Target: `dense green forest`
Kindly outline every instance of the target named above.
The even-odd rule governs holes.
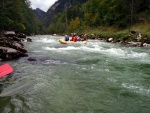
[[[49,26],[48,30],[52,33],[75,32],[73,31],[79,32],[83,31],[86,29],[91,29],[101,27],[101,26],[106,27],[111,27],[119,29],[123,29],[131,27],[134,25],[141,23],[145,23],[145,21],[148,25],[150,22],[150,0],[88,0],[86,3],[82,4],[78,4],[73,7],[72,7],[57,15],[57,16],[54,20]]]
[[[27,34],[39,33],[40,32],[40,28],[42,25],[42,24],[39,19],[37,19],[33,12],[33,11],[30,6],[30,1],[28,0],[1,0],[0,7],[0,31],[7,30],[13,30],[17,32],[23,32]]]
[[[30,5],[31,5],[30,1],[28,0],[1,0],[0,9],[0,31],[7,30],[13,30],[17,32],[23,32],[27,34],[41,34],[46,33],[50,34],[57,33],[63,34],[64,33],[76,32],[79,33],[84,32],[89,30],[93,30],[95,31],[102,28],[110,28],[117,29],[121,30],[131,28],[134,26],[140,25],[145,26],[149,26],[150,24],[150,0],[59,0],[56,2],[60,4],[60,7],[56,7],[54,12],[54,9],[52,13],[56,13],[53,19],[49,15],[49,13],[46,13],[46,16],[43,17],[42,21],[36,16],[33,10]],[[149,31],[150,29],[149,27],[146,27],[146,31]],[[66,7],[66,8],[62,10],[62,7]]]

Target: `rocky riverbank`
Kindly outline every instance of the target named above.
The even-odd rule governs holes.
[[[6,60],[10,60],[15,59],[20,57],[24,57],[28,56],[27,52],[28,52],[24,47],[23,40],[27,39],[25,38],[27,37],[23,34],[17,34],[13,31],[4,31],[6,32],[2,32],[0,35],[0,59],[1,61]]]
[[[112,43],[119,43],[125,46],[137,47],[141,47],[150,48],[150,37],[148,35],[144,34],[143,34],[140,32],[136,30],[131,31],[129,34],[123,36],[119,36],[115,35],[111,36],[105,36],[93,34],[88,35],[88,38],[91,39],[97,39],[101,41]],[[83,35],[81,35],[79,36],[83,38]]]

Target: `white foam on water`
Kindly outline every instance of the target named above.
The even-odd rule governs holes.
[[[115,56],[124,56],[126,54],[125,51],[124,51],[121,49],[114,48],[110,48],[110,49],[105,50],[105,53]]]
[[[121,58],[141,58],[146,59],[144,58],[149,58],[149,54],[148,53],[144,53],[140,52],[139,54],[139,52],[135,52],[131,50],[127,50],[126,48],[126,50],[119,48],[113,48],[115,47],[111,48],[104,48],[98,45],[93,45],[94,48],[85,48],[83,49],[88,51],[95,52],[99,52],[103,54],[107,54],[113,56]]]
[[[119,47],[116,48],[113,46],[103,42],[99,42],[101,43],[93,43],[91,46],[93,47],[84,48],[87,50],[93,52],[99,52],[105,54],[107,54],[120,57],[124,58],[128,58],[126,57],[131,58],[146,57],[150,56],[146,53],[141,53],[135,52],[131,50],[126,49],[125,51],[123,48],[117,48]],[[112,47],[109,47],[110,46]]]
[[[41,39],[36,41],[36,42],[47,43],[52,43],[56,41],[53,39],[47,38],[43,38]]]
[[[35,53],[40,53],[42,51],[38,50],[35,50],[37,51],[31,51]]]
[[[80,48],[79,47],[69,46],[67,47],[58,48],[50,47],[45,47],[42,49],[46,50],[50,50],[61,51],[61,53],[63,49],[64,51],[73,50],[80,50]]]
[[[64,62],[52,60],[46,60],[46,63],[44,64],[69,64],[66,62]]]
[[[65,48],[58,48],[61,50],[79,50],[81,48],[79,47],[69,46]]]
[[[122,83],[122,85],[123,87],[128,89],[136,93],[139,93],[145,95],[150,96],[150,89],[147,89],[142,86],[137,86],[132,84],[126,83]]]
[[[117,82],[117,80],[113,78],[106,78],[110,81],[113,82]]]
[[[44,50],[57,50],[57,48],[51,47],[43,47]]]
[[[146,58],[149,58],[149,54],[147,53],[141,53],[143,52],[140,53],[128,50],[124,50],[119,48],[106,48],[108,49],[98,46],[99,45],[94,45],[94,48],[84,47],[84,49],[82,50],[93,52],[98,52],[103,54],[107,54],[107,55],[121,58],[144,58],[142,59]]]
[[[106,49],[106,53],[110,53],[109,54],[117,56],[121,58],[146,58],[147,57],[148,59],[149,55],[148,53],[140,52],[135,52],[132,50],[124,49],[126,50],[119,48],[108,48],[110,49]]]
[[[97,43],[95,44],[90,44],[78,46],[77,47],[75,46],[70,46],[58,48],[52,47],[45,47],[42,49],[46,50],[50,50],[60,52],[58,51],[62,52],[63,49],[63,51],[67,51],[71,50],[75,51],[79,50],[80,51],[84,51],[93,53],[97,53],[104,54],[110,56],[122,58],[127,58],[132,59],[130,58],[146,59],[148,58],[149,60],[149,55],[148,53],[140,52],[135,52],[132,50],[125,49],[112,47],[102,47],[108,45],[103,43]]]

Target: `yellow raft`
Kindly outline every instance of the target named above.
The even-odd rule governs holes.
[[[66,41],[63,39],[59,39],[59,42],[62,44],[87,44],[87,41],[76,41],[78,42],[70,41]]]

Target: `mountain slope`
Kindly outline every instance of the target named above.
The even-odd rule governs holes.
[[[85,2],[89,0],[59,0],[53,4],[48,10],[46,13],[45,24],[46,26],[50,26],[49,25],[57,14],[63,12],[64,10],[72,8],[73,6],[85,3]]]
[[[36,10],[33,10],[36,16],[41,20],[43,20],[46,15],[46,14],[47,13],[42,10],[38,8],[34,9]]]

